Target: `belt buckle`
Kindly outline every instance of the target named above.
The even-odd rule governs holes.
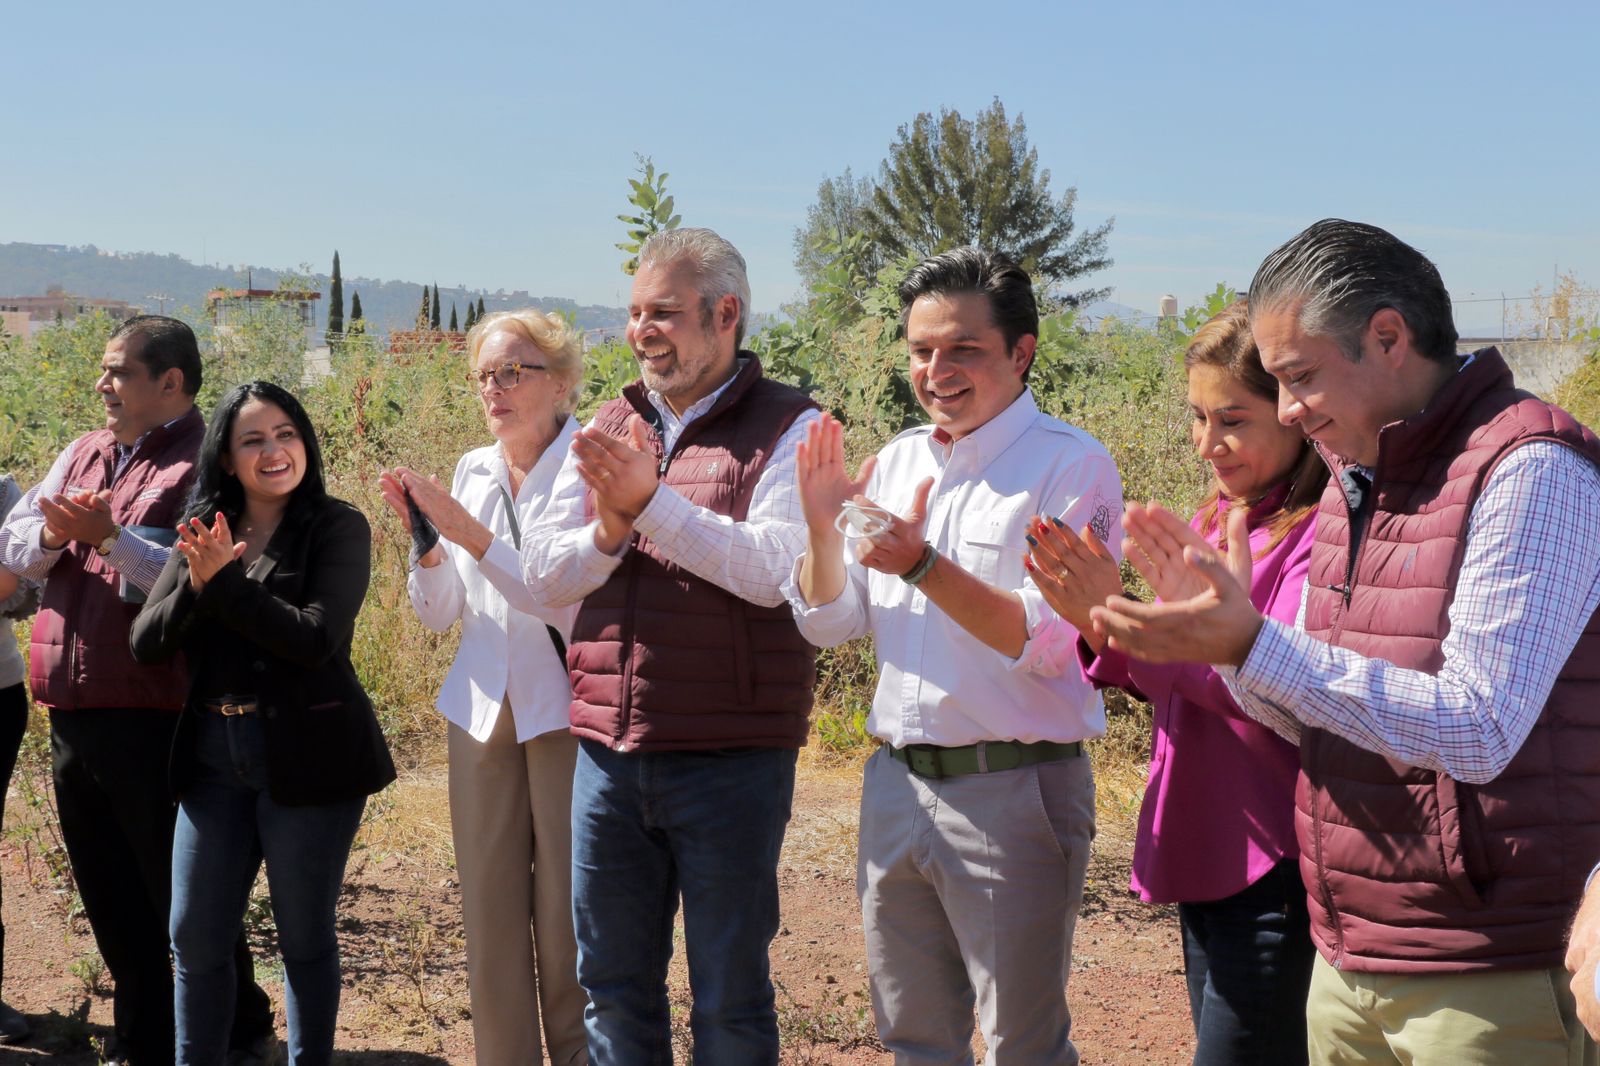
[[[232,703],[224,702],[220,708],[220,713],[225,717],[232,717],[245,715],[249,712],[251,704],[245,703]]]

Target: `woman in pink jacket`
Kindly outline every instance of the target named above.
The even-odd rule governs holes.
[[[1122,592],[1120,573],[1109,553],[1086,529],[1083,541],[1057,525],[1038,525],[1028,566],[1046,599],[1078,632],[1084,675],[1097,685],[1122,688],[1154,705],[1152,756],[1136,839],[1131,888],[1145,901],[1178,904],[1192,1017],[1197,1035],[1196,1065],[1306,1062],[1305,1003],[1313,955],[1293,821],[1298,749],[1239,711],[1221,678],[1205,664],[1151,665],[1106,648],[1088,620],[1089,609]],[[1304,586],[1316,507],[1329,473],[1299,429],[1281,425],[1276,416],[1277,383],[1262,368],[1241,300],[1212,318],[1196,333],[1185,355],[1195,447],[1216,478],[1214,490],[1191,524],[1214,545],[1225,541],[1230,510],[1246,507],[1253,568],[1250,599],[1265,615],[1294,623]]]

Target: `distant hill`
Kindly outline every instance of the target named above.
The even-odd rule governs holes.
[[[260,266],[223,267],[196,264],[173,254],[105,252],[93,246],[72,247],[14,242],[0,244],[0,296],[44,294],[48,286],[58,285],[72,294],[124,300],[153,312],[162,305],[157,296],[165,293],[168,313],[200,313],[208,291],[221,287],[275,288],[286,271]],[[531,295],[526,290],[486,292],[440,286],[442,322],[447,325],[453,301],[463,322],[469,300],[483,299],[486,312],[532,306],[545,310],[574,313],[581,328],[618,327],[626,323],[626,311],[621,308],[579,304],[567,298]],[[352,292],[360,292],[365,320],[380,331],[412,327],[421,300],[423,283],[355,277],[347,273],[343,278],[347,321]],[[329,275],[313,274],[311,284],[324,293],[320,314],[325,317]]]

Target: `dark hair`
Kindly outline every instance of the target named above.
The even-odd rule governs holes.
[[[1222,370],[1257,396],[1277,404],[1279,384],[1262,366],[1258,349],[1249,327],[1247,301],[1237,300],[1212,317],[1195,332],[1184,354],[1185,372],[1200,366],[1209,366]],[[1297,462],[1288,474],[1288,492],[1277,513],[1268,519],[1269,537],[1265,552],[1275,546],[1319,504],[1330,473],[1321,457],[1307,439]],[[1200,508],[1201,532],[1208,535],[1217,528],[1222,497],[1220,486],[1214,488]]]
[[[232,428],[240,409],[252,398],[277,406],[287,414],[300,435],[306,451],[306,468],[303,478],[293,491],[293,496],[317,500],[326,496],[321,455],[314,428],[304,408],[292,394],[274,383],[258,380],[237,385],[224,394],[213,409],[196,461],[196,476],[186,515],[208,520],[219,510],[232,522],[240,517],[244,504],[243,490],[236,476],[224,471],[221,460],[228,451]]]
[[[145,366],[152,377],[157,377],[176,366],[182,371],[185,395],[196,396],[202,385],[202,362],[195,334],[187,324],[177,319],[159,315],[138,315],[124,321],[108,338],[108,343],[120,340],[137,339],[138,343],[131,350],[131,354]]]
[[[1248,291],[1253,315],[1278,310],[1302,300],[1298,324],[1307,334],[1332,338],[1351,361],[1359,361],[1361,336],[1374,313],[1387,307],[1396,310],[1409,326],[1418,353],[1437,361],[1453,360],[1458,339],[1450,298],[1435,265],[1420,252],[1379,227],[1337,219],[1322,219],[1270,253],[1257,271]]]
[[[1030,277],[1025,270],[1001,253],[966,245],[931,257],[912,267],[897,289],[901,305],[901,330],[905,329],[912,305],[920,298],[930,296],[939,297],[967,292],[981,294],[988,298],[994,324],[1001,332],[1009,353],[1024,335],[1038,335],[1039,313]]]

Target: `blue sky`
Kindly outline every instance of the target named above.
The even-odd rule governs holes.
[[[874,173],[899,125],[944,105],[971,115],[997,97],[1022,116],[1055,189],[1077,186],[1080,224],[1117,218],[1109,246],[1116,263],[1089,283],[1115,286],[1114,299],[1150,311],[1165,291],[1189,304],[1220,280],[1243,286],[1263,254],[1309,222],[1332,214],[1379,223],[1431,254],[1457,300],[1524,294],[1560,269],[1600,286],[1600,153],[1593,126],[1600,95],[1600,3],[1126,4],[636,4],[205,4],[110,5],[61,2],[7,12],[7,58],[0,71],[8,111],[0,186],[0,238],[176,253],[198,261],[326,268],[336,246],[348,274],[532,291],[599,303],[626,302],[616,243],[635,151],[664,167],[686,223],[716,227],[747,254],[757,309],[772,309],[796,293],[791,237],[825,176]],[[1462,325],[1499,322],[1499,304],[1462,307]]]

